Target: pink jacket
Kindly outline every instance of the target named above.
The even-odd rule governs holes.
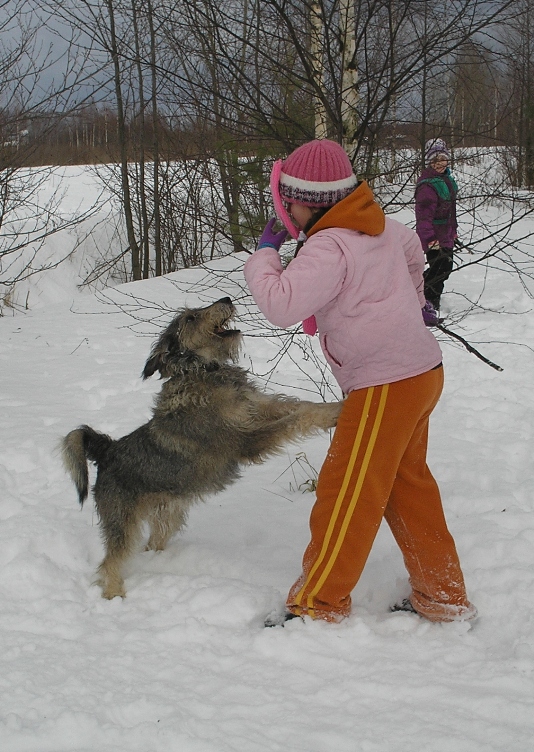
[[[345,227],[327,227],[310,236],[297,255],[284,270],[277,250],[269,247],[258,249],[245,263],[245,277],[253,298],[264,315],[272,323],[283,328],[291,326],[312,315],[316,317],[322,350],[343,392],[396,381],[419,375],[438,365],[442,358],[438,343],[423,321],[421,311],[424,305],[423,280],[424,256],[419,238],[413,231],[395,220],[386,218],[383,232],[373,236]]]

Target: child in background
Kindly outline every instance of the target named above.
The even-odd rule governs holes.
[[[438,312],[445,283],[453,270],[453,256],[454,242],[457,236],[456,203],[457,185],[449,170],[450,154],[445,143],[441,138],[428,140],[425,146],[425,160],[426,166],[416,182],[415,196],[416,231],[421,241],[428,263],[428,267],[424,274],[425,285],[424,290],[426,299]]]
[[[262,313],[275,325],[285,328],[305,319],[308,332],[318,329],[322,351],[346,398],[317,486],[317,498],[310,517],[311,540],[303,556],[302,573],[288,592],[285,615],[265,623],[269,627],[300,615],[336,623],[351,614],[351,593],[360,576],[383,518],[387,521],[402,552],[410,578],[411,595],[394,610],[411,610],[435,622],[473,619],[477,609],[468,601],[455,545],[445,522],[439,489],[426,464],[428,421],[444,386],[440,347],[422,319],[424,257],[419,239],[413,231],[383,214],[366,182],[358,183],[347,155],[336,142],[317,139],[296,149],[284,162],[275,163],[271,180],[274,204],[287,229],[274,233],[274,219],[267,224],[257,249],[244,266],[247,284]],[[288,233],[295,237],[300,234],[299,252],[284,271],[278,252]]]

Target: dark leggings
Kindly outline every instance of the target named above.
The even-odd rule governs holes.
[[[432,249],[428,249],[426,253],[426,258],[429,266],[424,273],[424,290],[425,298],[432,303],[435,307],[439,307],[440,299],[444,286],[445,281],[449,278],[453,268],[453,248],[440,248],[436,250]]]

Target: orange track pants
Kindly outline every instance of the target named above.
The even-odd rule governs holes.
[[[433,621],[449,621],[471,617],[477,612],[467,599],[463,577],[454,542],[447,528],[438,487],[426,463],[429,417],[439,398],[443,387],[443,368],[439,367],[416,377],[384,385],[353,391],[348,395],[318,480],[317,498],[310,517],[311,539],[303,557],[303,573],[290,590],[287,605],[289,611],[329,621],[339,621],[351,612],[351,593],[361,574],[384,516],[402,552],[412,588],[410,600],[417,612]]]

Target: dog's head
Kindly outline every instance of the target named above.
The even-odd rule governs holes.
[[[204,365],[214,364],[220,365],[237,359],[241,342],[241,331],[229,328],[229,323],[235,316],[235,308],[230,298],[225,297],[204,308],[186,308],[181,310],[157,340],[146,363],[142,375],[145,380],[158,370],[162,378],[168,378],[193,362]]]

